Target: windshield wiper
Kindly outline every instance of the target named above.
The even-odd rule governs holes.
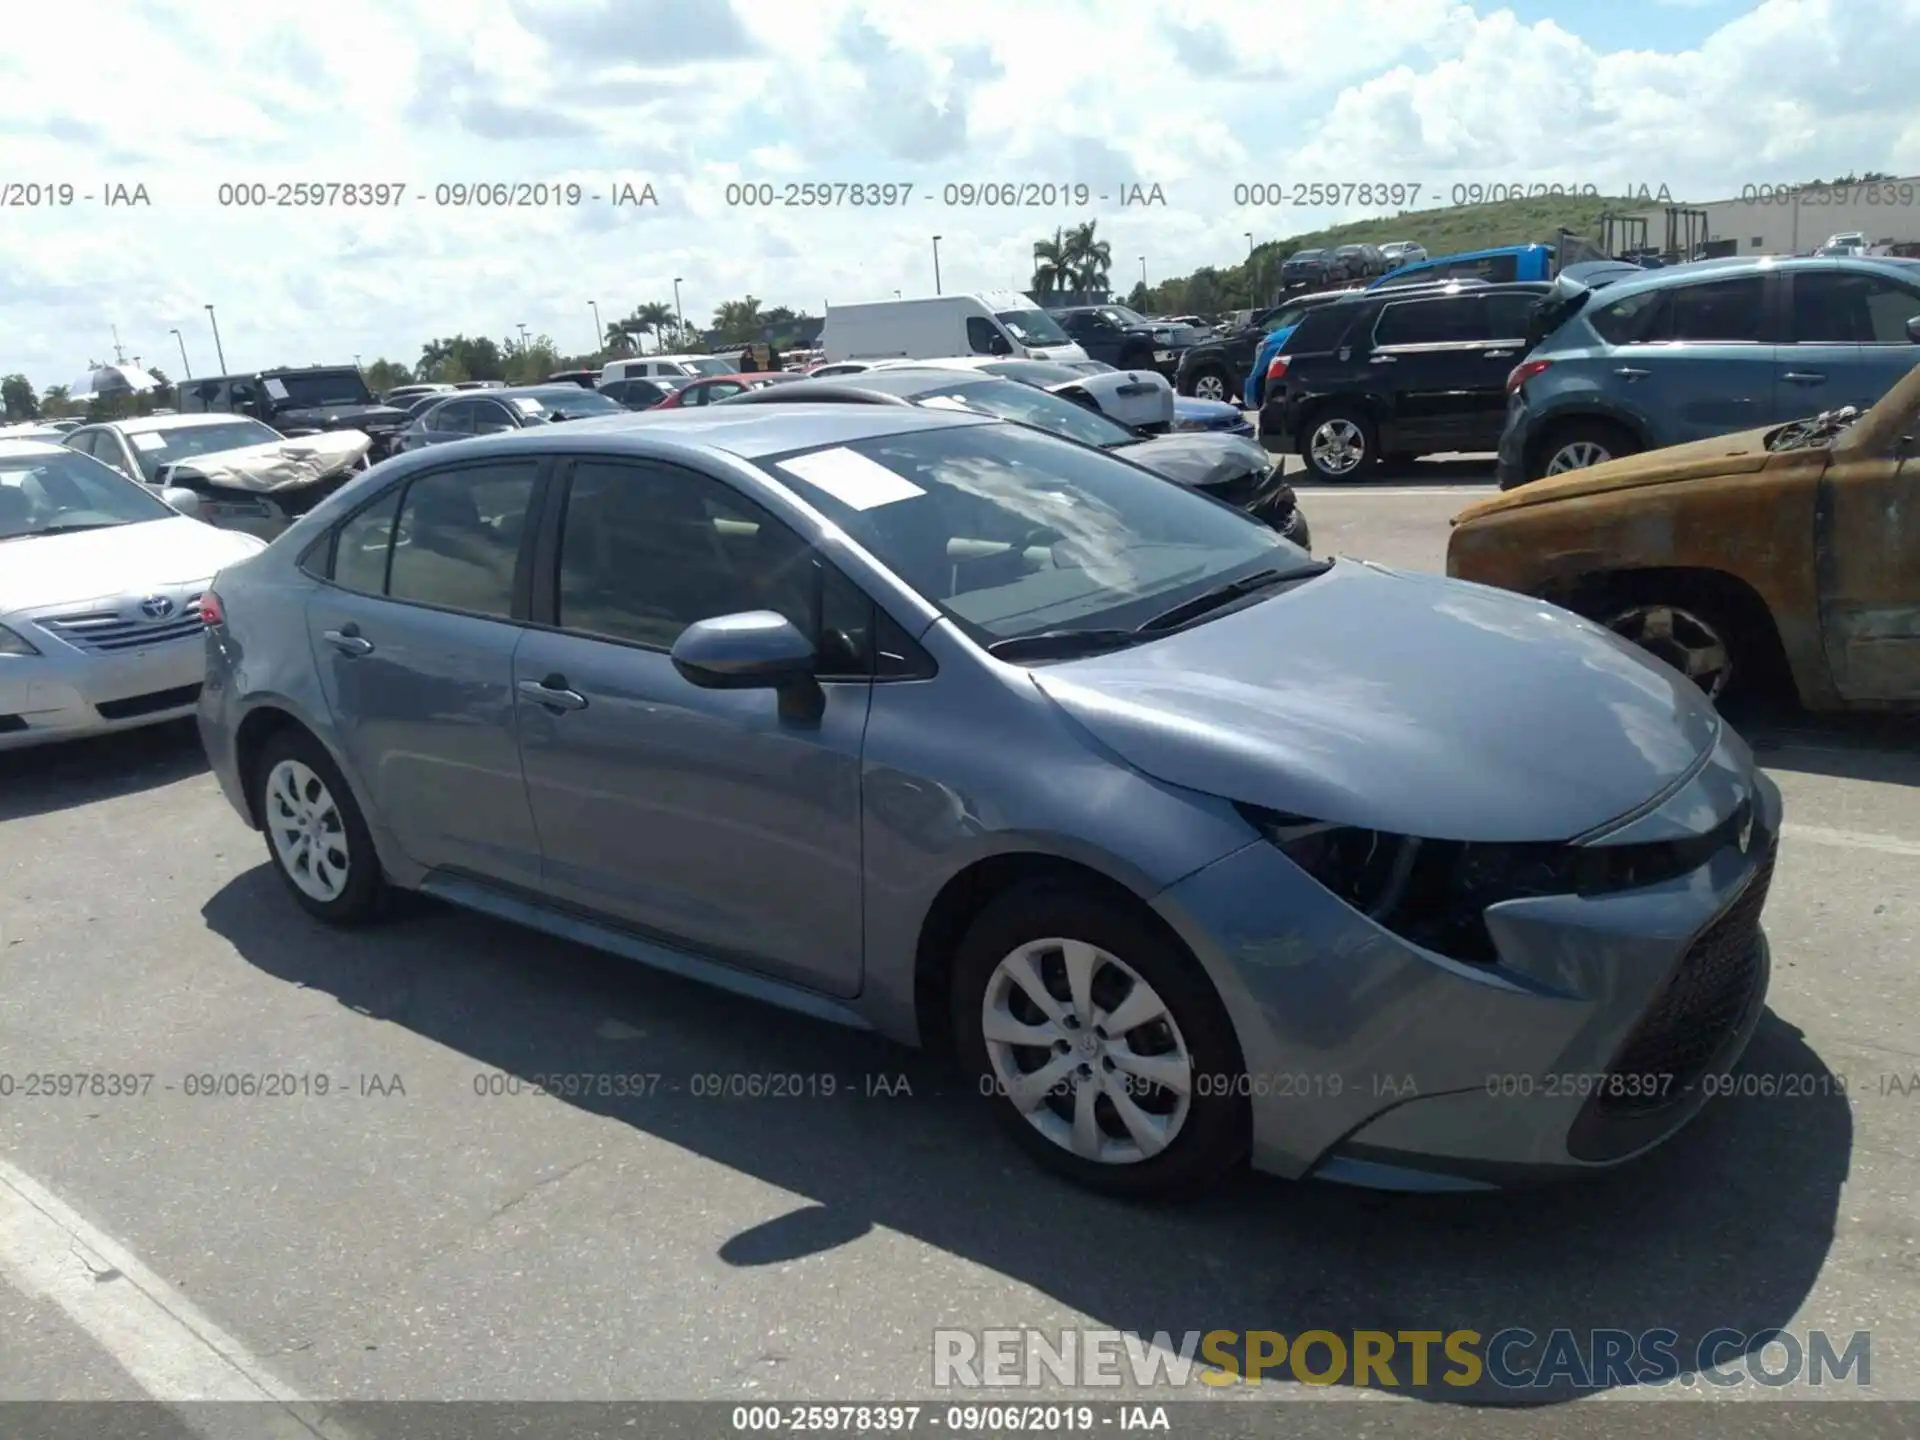
[[[1145,621],[1139,628],[1143,634],[1172,629],[1239,599],[1280,584],[1323,573],[1333,565],[1330,558],[1287,570],[1273,569],[1262,570],[1204,591]]]
[[[1067,658],[1119,648],[1138,642],[1142,636],[1136,631],[1119,628],[1089,628],[1048,630],[996,641],[987,647],[988,653],[997,658],[1008,660]]]
[[[31,538],[42,536],[82,532],[106,528],[114,528],[126,522],[110,521],[61,524],[49,526],[20,535],[7,538]]]

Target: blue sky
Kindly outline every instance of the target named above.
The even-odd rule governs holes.
[[[1377,204],[1240,206],[1233,187],[1250,182],[1421,183],[1425,207],[1459,184],[1665,185],[1691,201],[1862,167],[1920,173],[1920,114],[1910,76],[1920,45],[1920,0],[1510,0],[1341,0],[1236,6],[1201,0],[971,0],[961,7],[897,0],[340,0],[326,6],[215,7],[192,0],[66,0],[15,15],[0,63],[0,182],[145,183],[150,207],[0,207],[0,374],[20,369],[43,388],[110,356],[116,326],[129,355],[178,369],[177,328],[199,374],[215,367],[204,307],[216,303],[230,367],[416,357],[435,334],[545,332],[571,350],[593,341],[592,301],[606,320],[680,288],[690,319],[744,293],[799,309],[932,289],[931,235],[937,234],[946,289],[1001,288],[1030,274],[1032,242],[1060,225],[1095,219],[1127,284],[1144,254],[1153,279],[1244,257],[1247,231],[1270,241],[1371,212]],[[436,185],[515,180],[578,183],[587,194],[651,182],[661,203],[638,212],[592,203],[506,210],[435,204]],[[946,206],[946,184],[1049,182],[1115,192],[1120,184],[1161,185],[1164,206]],[[289,185],[303,181],[406,183],[406,202],[378,209],[223,207],[220,184]],[[888,209],[729,206],[727,186],[824,181],[914,184],[913,202]],[[85,84],[76,84],[73,36],[86,35]]]

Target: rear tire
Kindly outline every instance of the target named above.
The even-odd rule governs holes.
[[[1551,427],[1535,447],[1528,471],[1529,479],[1536,480],[1587,468],[1638,453],[1644,448],[1623,426],[1605,420],[1577,419]]]
[[[1234,398],[1231,386],[1231,379],[1224,370],[1213,367],[1198,370],[1190,379],[1186,393],[1193,398],[1224,402]]]
[[[1088,1188],[1115,1195],[1141,1197],[1189,1194],[1219,1180],[1246,1160],[1252,1121],[1239,1046],[1226,1011],[1206,974],[1185,951],[1095,888],[1047,880],[1021,885],[992,900],[975,918],[956,954],[951,995],[952,1028],[962,1073],[974,1081],[1011,1137],[1040,1164]],[[1105,1023],[1118,1016],[1127,1028],[1108,1031]]]
[[[288,727],[269,737],[255,766],[253,801],[276,873],[302,908],[319,920],[335,926],[357,925],[374,918],[382,911],[386,885],[369,830],[349,786],[324,746],[307,731]]]
[[[1309,471],[1320,481],[1342,483],[1362,478],[1374,469],[1379,460],[1377,432],[1371,419],[1364,410],[1349,405],[1334,405],[1315,411],[1300,428],[1300,452]]]

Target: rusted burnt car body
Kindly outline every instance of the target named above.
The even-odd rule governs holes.
[[[1448,553],[1448,574],[1549,600],[1608,626],[1685,671],[1717,700],[1783,683],[1812,711],[1920,706],[1920,367],[1864,414],[1847,411],[1647,453],[1541,481],[1471,506],[1454,518]]]

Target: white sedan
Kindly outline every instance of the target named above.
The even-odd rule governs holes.
[[[69,448],[44,442],[0,440],[0,750],[180,719],[194,713],[206,665],[200,602],[218,571],[265,548],[260,539],[212,527],[179,513],[150,489]]]

